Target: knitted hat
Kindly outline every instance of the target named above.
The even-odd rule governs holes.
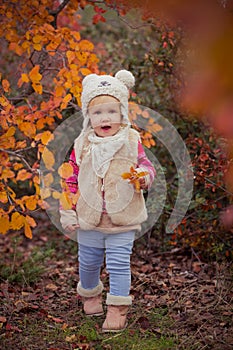
[[[88,75],[84,78],[82,83],[83,89],[81,98],[82,106],[82,111],[84,119],[83,125],[83,129],[86,130],[89,124],[88,110],[88,106],[91,100],[96,97],[102,95],[106,95],[114,97],[120,101],[121,107],[121,111],[123,119],[123,123],[130,124],[128,117],[128,105],[129,89],[133,87],[135,82],[135,79],[131,72],[125,70],[121,70],[116,73],[115,77],[108,75],[100,75],[92,74]]]

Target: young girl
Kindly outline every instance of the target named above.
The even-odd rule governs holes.
[[[82,298],[84,312],[88,315],[103,315],[102,298],[103,285],[100,279],[100,271],[106,254],[106,265],[110,280],[110,289],[107,295],[107,314],[102,328],[103,332],[114,332],[122,330],[127,326],[127,311],[132,302],[130,294],[129,296],[131,281],[130,259],[136,230],[140,230],[141,224],[148,218],[142,190],[149,188],[154,179],[155,171],[151,163],[147,158],[141,144],[138,132],[131,128],[128,116],[128,105],[129,89],[134,86],[134,77],[129,71],[121,70],[115,76],[90,74],[84,78],[82,96],[83,130],[74,143],[74,147],[70,157],[70,163],[73,168],[73,175],[67,179],[67,185],[72,193],[80,192],[76,206],[73,210],[60,210],[62,227],[70,232],[78,229],[79,282],[77,288],[78,293]],[[122,178],[122,174],[130,171],[131,166],[135,168],[137,172],[141,172],[144,176],[139,178],[140,184],[140,189],[134,187],[134,184]]]

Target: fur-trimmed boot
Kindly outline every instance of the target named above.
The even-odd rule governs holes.
[[[127,327],[127,313],[129,309],[129,307],[132,303],[132,299],[130,296],[124,297],[126,296],[118,296],[110,295],[108,292],[107,297],[106,304],[108,305],[106,318],[103,324],[102,328],[102,332],[119,332],[123,330]]]
[[[90,289],[85,289],[82,287],[80,281],[77,286],[77,290],[78,294],[82,297],[83,309],[84,313],[88,316],[98,316],[103,315],[104,312],[102,304],[102,297],[103,285],[101,281],[99,281],[99,283],[95,288],[88,290]]]

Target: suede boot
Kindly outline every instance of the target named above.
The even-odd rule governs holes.
[[[83,306],[83,310],[86,315],[89,316],[98,316],[103,315],[104,312],[102,304],[102,295],[103,285],[101,281],[99,281],[99,284],[94,288],[90,290],[89,289],[85,289],[82,287],[80,282],[78,283],[77,290],[78,294],[82,297]]]
[[[88,316],[98,316],[103,315],[104,311],[103,312],[102,300],[102,296],[100,293],[98,296],[90,297],[89,298],[85,297],[82,298],[83,306],[84,313]]]
[[[115,296],[108,294],[107,295],[107,299],[106,304],[108,305],[106,318],[103,324],[102,328],[102,332],[119,332],[123,330],[127,327],[127,313],[129,309],[129,305],[131,305],[132,301],[131,297],[127,297]]]

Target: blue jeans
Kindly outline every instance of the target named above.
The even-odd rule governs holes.
[[[117,296],[128,296],[130,291],[131,281],[130,258],[134,241],[135,231],[131,231],[122,233],[106,234],[96,231],[86,231],[78,230],[78,239],[79,247],[78,251],[79,267],[79,274],[81,285],[84,289],[93,289],[99,284],[101,267],[104,261],[104,257],[106,253],[106,266],[110,279],[110,294]]]

